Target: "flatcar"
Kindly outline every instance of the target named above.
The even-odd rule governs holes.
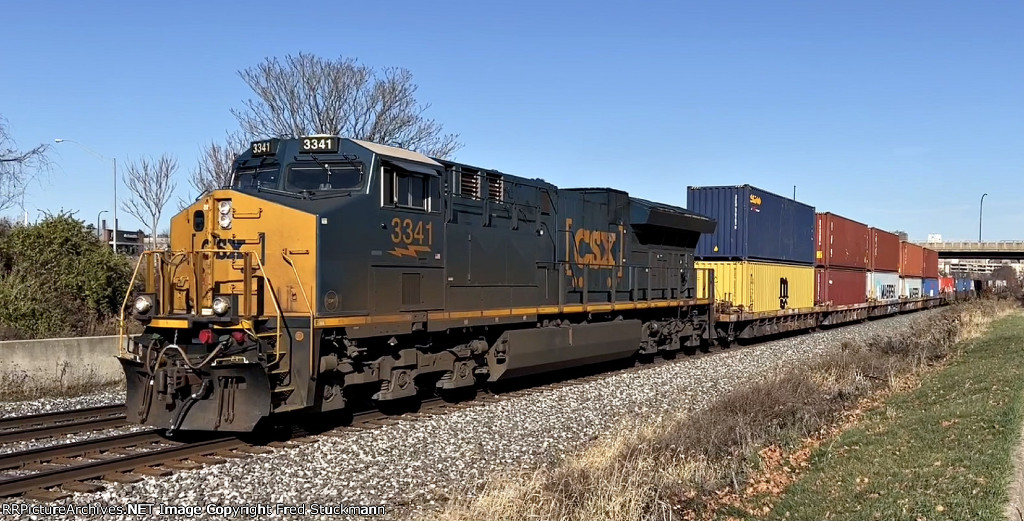
[[[322,135],[257,141],[235,161],[232,186],[206,193],[171,219],[170,249],[142,253],[125,307],[145,331],[122,344],[119,359],[127,379],[127,413],[130,421],[171,430],[249,431],[266,418],[292,411],[315,413],[345,409],[357,403],[387,404],[431,394],[457,393],[484,383],[699,345],[715,336],[713,290],[698,291],[693,252],[701,235],[714,231],[715,221],[678,207],[635,198],[620,190],[601,188],[562,189],[539,179],[529,179],[359,140]]]

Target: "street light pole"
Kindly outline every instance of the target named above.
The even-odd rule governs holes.
[[[98,238],[102,239],[102,231],[100,227],[100,218],[103,213],[107,213],[109,211],[105,210],[101,210],[97,215],[97,234]]]
[[[118,226],[117,219],[117,166],[116,157],[109,158],[101,154],[79,142],[71,139],[66,139],[58,138],[54,140],[56,143],[71,142],[105,161],[111,161],[113,166],[113,200],[114,204],[113,209],[112,244],[113,251],[117,253],[117,230]]]
[[[982,226],[983,208],[984,198],[989,194],[984,193],[981,197],[979,208],[979,243],[982,242]]]

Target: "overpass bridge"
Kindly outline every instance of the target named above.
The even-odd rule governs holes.
[[[987,259],[998,260],[1003,259],[1024,260],[1024,240],[1020,241],[987,241],[979,242],[975,241],[943,242],[916,242],[915,244],[937,251],[940,258],[953,259]]]

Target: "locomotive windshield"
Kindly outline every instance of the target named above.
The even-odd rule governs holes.
[[[232,185],[233,188],[240,189],[273,188],[277,188],[280,167],[276,165],[263,166],[244,168],[239,168],[235,173]]]
[[[361,181],[362,173],[359,167],[348,165],[337,165],[310,163],[303,162],[289,166],[286,178],[285,189],[289,191],[311,191],[349,189],[358,187]]]

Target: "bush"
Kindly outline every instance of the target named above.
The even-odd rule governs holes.
[[[110,334],[115,331],[116,319],[131,277],[131,268],[128,258],[114,253],[83,227],[83,222],[68,214],[49,215],[36,224],[24,226],[7,223],[0,225],[0,339]]]

